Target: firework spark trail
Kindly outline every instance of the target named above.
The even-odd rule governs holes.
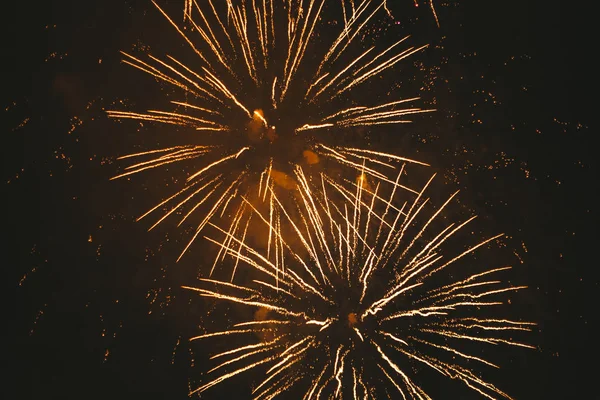
[[[376,398],[382,378],[405,399],[431,399],[413,371],[426,369],[447,377],[490,399],[512,398],[507,394],[475,373],[475,368],[500,368],[477,351],[478,346],[506,345],[521,348],[535,348],[514,337],[517,333],[532,331],[534,323],[504,318],[494,313],[510,294],[526,288],[505,283],[501,277],[511,267],[500,267],[479,271],[458,260],[499,236],[482,240],[458,255],[447,243],[475,218],[459,223],[444,224],[438,221],[455,194],[435,210],[428,210],[425,190],[431,186],[431,178],[418,190],[406,190],[401,183],[406,172],[403,167],[393,186],[367,191],[358,183],[354,191],[343,191],[339,185],[322,178],[317,189],[299,166],[295,172],[301,195],[292,209],[286,210],[274,194],[276,212],[283,218],[277,224],[257,210],[252,210],[282,244],[280,251],[286,254],[286,269],[282,270],[259,251],[236,239],[225,229],[219,229],[225,240],[209,239],[243,268],[265,277],[264,281],[250,280],[246,283],[219,283],[213,280],[202,280],[194,290],[206,297],[265,310],[270,316],[261,320],[242,319],[225,328],[196,336],[193,340],[239,336],[250,337],[239,346],[229,345],[215,357],[223,358],[208,376],[209,381],[191,393],[199,393],[239,374],[252,370],[262,378],[253,389],[254,399],[272,398],[293,392],[305,399],[334,398]],[[402,207],[391,206],[399,202],[404,203]]]
[[[362,48],[361,38],[371,34],[368,29],[386,9],[383,0],[352,1],[343,12],[346,22],[332,38],[318,33],[326,17],[324,0],[228,0],[224,2],[186,0],[183,25],[177,22],[153,0],[156,7],[192,52],[193,60],[186,63],[171,55],[160,57],[150,54],[139,56],[123,52],[123,62],[147,74],[179,92],[182,99],[170,101],[175,110],[150,109],[144,112],[109,110],[107,116],[120,120],[157,123],[198,131],[189,144],[142,152],[120,157],[133,163],[112,179],[128,177],[155,169],[178,166],[186,180],[179,180],[184,186],[144,214],[139,219],[162,213],[150,229],[170,216],[181,214],[198,228],[185,247],[184,254],[205,225],[215,217],[233,218],[228,233],[242,237],[248,229],[246,208],[240,200],[243,195],[260,209],[275,207],[274,190],[296,190],[293,166],[330,160],[345,168],[345,174],[359,174],[386,181],[388,170],[396,168],[408,159],[390,154],[355,147],[347,148],[336,145],[327,135],[330,130],[407,123],[414,114],[431,112],[413,105],[419,98],[396,99],[383,96],[381,103],[367,104],[352,96],[353,91],[378,77],[425,46],[401,48],[406,38],[382,49],[375,47]],[[269,237],[269,257],[278,257],[277,266],[283,268],[283,243],[271,233]],[[274,227],[281,216],[270,211],[268,220]],[[294,148],[288,141],[299,142],[300,156],[288,150]],[[205,214],[198,221],[191,218],[189,209]],[[257,92],[264,92],[266,103],[258,96]]]
[[[357,10],[355,5],[354,0],[341,0],[343,12],[342,12],[345,25],[347,26],[349,19],[356,15]],[[185,0],[184,9],[184,20],[191,19],[192,12],[195,1],[193,0]],[[429,6],[431,10],[437,25],[439,28],[440,24],[439,21],[433,0],[429,0]],[[387,0],[383,2],[383,6],[387,13],[391,18],[392,14],[388,7]],[[415,5],[415,6],[419,6],[417,0],[413,0]],[[362,6],[369,0],[363,0]],[[348,6],[345,4],[349,2]],[[348,16],[350,13],[350,17]],[[266,19],[266,12],[265,17]]]

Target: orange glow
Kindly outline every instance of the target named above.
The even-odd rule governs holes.
[[[270,177],[276,185],[288,190],[292,190],[296,189],[297,185],[293,178],[287,174],[278,170],[272,169],[270,172]]]
[[[303,152],[303,156],[306,162],[310,165],[316,164],[320,162],[319,156],[315,153],[312,151],[308,150],[304,150]]]
[[[267,319],[270,313],[269,309],[264,307],[260,307],[254,314],[254,320],[257,322],[262,322],[268,327],[274,328],[274,325],[270,323]],[[256,330],[255,333],[258,338],[263,342],[268,342],[273,341],[276,337],[274,331],[270,330]]]
[[[275,142],[278,137],[275,126],[271,126],[271,127],[267,129],[266,135],[269,140],[271,143]]]
[[[265,321],[269,313],[269,309],[268,309],[264,307],[260,307],[254,314],[254,319],[257,321]]]
[[[358,186],[363,190],[367,191],[372,192],[372,188],[368,181],[366,174],[365,175],[364,173],[357,176],[356,181],[357,186]]]
[[[348,316],[348,323],[350,327],[354,327],[359,321],[358,315],[355,313],[349,313]]]

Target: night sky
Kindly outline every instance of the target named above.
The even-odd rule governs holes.
[[[170,193],[163,190],[169,171],[134,179],[109,181],[123,167],[114,160],[169,132],[168,127],[149,127],[147,137],[130,125],[108,119],[103,110],[131,103],[140,109],[163,100],[158,85],[144,74],[121,63],[120,51],[150,49],[160,55],[171,51],[185,54],[183,43],[148,0],[52,1],[41,4],[22,2],[3,6],[1,120],[3,140],[2,196],[5,210],[3,243],[4,327],[4,381],[2,392],[10,399],[50,398],[185,399],[190,388],[202,381],[202,364],[210,349],[188,343],[213,307],[179,287],[193,284],[198,268],[212,262],[213,247],[199,241],[179,263],[174,262],[190,237],[172,221],[148,233],[149,223],[135,219]],[[493,374],[493,383],[517,399],[594,398],[596,358],[600,355],[593,336],[599,283],[595,258],[597,189],[592,88],[595,70],[592,31],[595,22],[591,4],[554,1],[512,0],[434,1],[441,25],[438,29],[427,1],[389,0],[394,19],[381,19],[382,40],[394,41],[410,33],[412,45],[431,44],[382,78],[387,86],[399,85],[399,97],[421,96],[424,105],[438,111],[415,117],[411,125],[372,131],[370,143],[382,150],[429,163],[447,192],[461,189],[461,204],[479,216],[486,231],[507,233],[506,249],[515,269],[511,283],[530,287],[513,298],[520,306],[519,315],[538,324],[527,340],[538,350],[514,349],[499,353],[500,372]],[[203,393],[202,399],[248,398],[249,376]],[[434,398],[455,399],[480,398],[458,385],[451,385]],[[160,1],[171,15],[182,18],[183,1]]]

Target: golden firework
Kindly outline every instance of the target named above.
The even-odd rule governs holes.
[[[174,109],[142,112],[111,110],[107,113],[112,118],[164,124],[197,131],[192,143],[135,153],[119,158],[133,162],[113,179],[126,177],[153,169],[177,166],[185,178],[174,192],[138,219],[161,213],[150,230],[170,216],[180,215],[179,225],[185,222],[193,225],[193,233],[180,258],[213,217],[224,217],[230,221],[229,234],[241,236],[247,227],[249,207],[240,198],[252,199],[253,207],[260,207],[259,200],[269,207],[273,204],[273,189],[295,191],[298,185],[293,172],[295,166],[313,166],[312,173],[318,175],[326,168],[332,174],[357,174],[375,180],[387,180],[386,176],[402,162],[413,160],[372,150],[364,139],[362,145],[344,147],[336,137],[338,130],[408,123],[411,115],[431,111],[409,105],[418,98],[396,99],[381,97],[384,101],[365,101],[353,93],[425,46],[403,47],[407,37],[380,49],[377,45],[361,46],[365,36],[372,35],[368,28],[386,8],[385,1],[363,1],[343,10],[345,24],[334,27],[336,35],[319,35],[323,25],[325,0],[294,0],[206,1],[201,3],[191,0],[186,3],[184,25],[178,24],[155,2],[156,7],[176,30],[193,55],[193,61],[183,61],[169,54],[161,58],[149,53],[139,56],[123,52],[125,62],[173,88],[182,99],[171,101]],[[337,165],[335,172],[322,164]]]
[[[300,198],[295,209],[285,209],[272,191],[275,217],[261,214],[254,208],[254,214],[268,226],[276,254],[269,254],[252,247],[215,225],[225,240],[208,239],[233,258],[238,268],[248,268],[251,277],[244,284],[202,279],[197,287],[185,287],[205,297],[254,308],[254,318],[233,323],[228,328],[198,335],[192,341],[217,337],[236,337],[235,344],[210,358],[223,361],[209,371],[209,380],[190,393],[199,393],[241,373],[254,370],[261,378],[253,390],[254,399],[271,399],[283,394],[306,400],[324,398],[374,399],[379,398],[382,379],[397,393],[393,397],[424,400],[430,398],[415,371],[429,370],[462,384],[489,399],[512,397],[476,373],[479,368],[500,368],[480,351],[482,346],[505,345],[526,348],[535,348],[517,339],[517,334],[530,331],[535,324],[498,315],[510,294],[526,288],[505,283],[501,278],[511,267],[504,266],[479,269],[465,263],[466,257],[503,236],[495,235],[457,251],[455,242],[474,217],[458,222],[447,222],[443,216],[456,194],[451,195],[439,208],[428,211],[427,191],[433,177],[416,192],[400,183],[405,175],[404,167],[386,191],[381,183],[369,192],[359,181],[352,192],[322,174],[320,183],[312,182],[298,166],[295,173]]]

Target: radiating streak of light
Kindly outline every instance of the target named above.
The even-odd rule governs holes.
[[[217,299],[225,300],[251,306],[263,307],[269,310],[286,315],[297,316],[301,316],[305,313],[297,313],[289,310],[283,307],[278,307],[267,303],[259,302],[248,299],[233,296],[229,296],[221,294],[217,292],[195,288],[187,287],[182,288],[198,291],[203,297],[211,297]],[[232,331],[238,333],[249,332],[253,330],[240,330],[238,331]],[[195,338],[210,337],[205,335],[202,335]]]
[[[272,320],[266,320],[262,321],[253,321],[235,324],[234,326],[236,327],[241,326],[255,325],[266,324],[290,324],[291,322],[292,321]],[[309,323],[308,321],[307,324]]]
[[[280,337],[268,342],[264,342],[256,344],[239,347],[232,350],[227,351],[211,356],[210,359],[213,359],[228,355],[235,354],[245,350],[254,349],[269,346],[275,343],[280,340],[281,337]]]
[[[492,363],[485,360],[481,358],[469,355],[461,352],[457,350],[444,345],[440,345],[415,337],[410,336],[410,339],[436,348],[442,349],[457,355],[466,359],[474,360],[490,366],[496,368],[501,368],[497,365]]]

